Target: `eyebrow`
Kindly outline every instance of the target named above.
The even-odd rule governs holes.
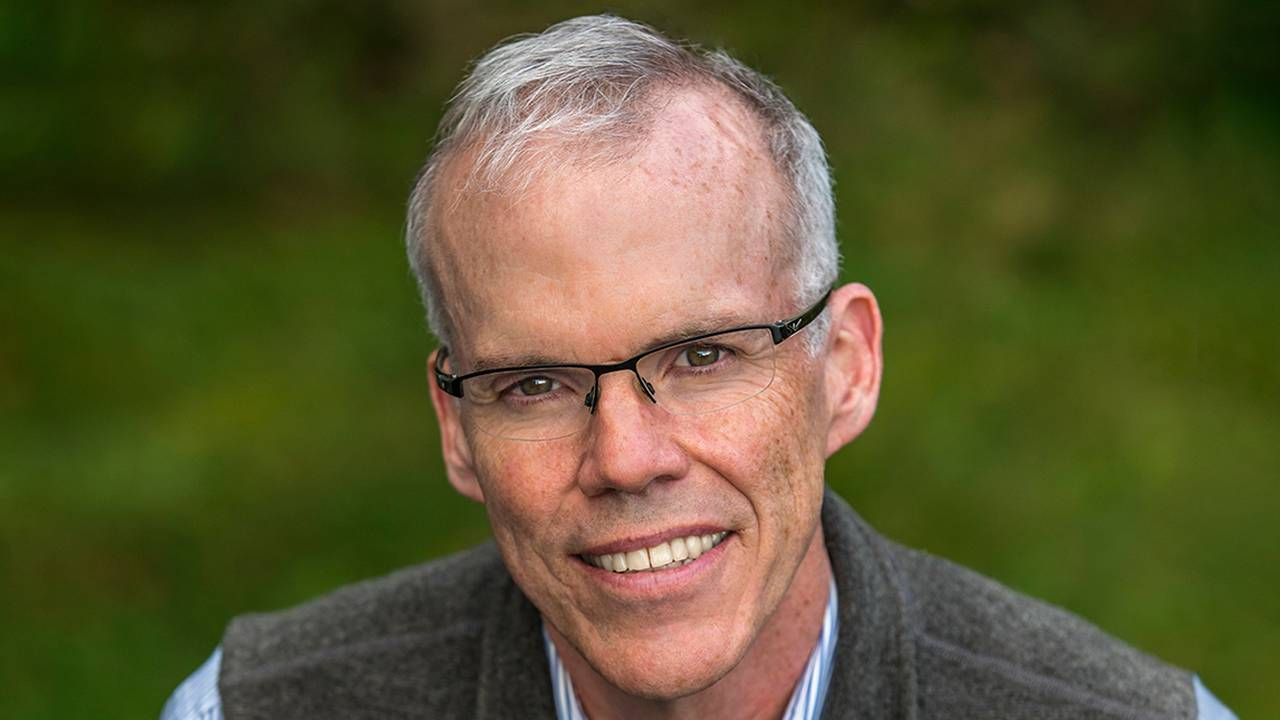
[[[477,372],[494,369],[505,368],[516,368],[538,366],[559,365],[566,364],[565,360],[539,354],[497,354],[492,356],[476,359],[473,364],[473,369],[468,372]]]
[[[651,349],[690,338],[724,330],[729,330],[746,325],[762,324],[743,319],[741,315],[730,313],[721,313],[687,321],[673,329],[650,339],[640,347],[639,353],[643,353]],[[599,365],[611,363],[587,363],[573,361],[538,353],[499,353],[474,359],[473,368],[467,372],[478,372],[495,369],[564,365]]]
[[[744,319],[741,315],[732,313],[722,313],[687,321],[661,336],[656,336],[643,346],[647,349],[657,347],[693,337],[755,324],[750,320]]]

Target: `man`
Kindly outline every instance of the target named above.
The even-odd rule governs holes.
[[[235,619],[213,659],[174,694],[164,716],[245,718],[508,717],[1195,718],[1226,714],[1194,677],[1135,651],[1069,614],[1028,599],[939,559],[905,549],[878,536],[824,486],[824,460],[864,431],[875,410],[881,374],[881,318],[873,293],[859,283],[835,287],[838,257],[826,160],[816,131],[772,83],[728,57],[675,44],[649,28],[608,16],[571,20],[489,52],[464,81],[441,124],[440,139],[410,198],[408,250],[440,348],[429,363],[448,479],[464,495],[485,504],[495,541],[463,554],[345,589],[296,609]]]

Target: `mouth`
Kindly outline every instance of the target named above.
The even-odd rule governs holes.
[[[714,533],[676,537],[651,546],[600,554],[581,554],[577,556],[585,563],[613,573],[629,573],[652,572],[674,569],[693,562],[720,544],[729,534],[726,530]]]

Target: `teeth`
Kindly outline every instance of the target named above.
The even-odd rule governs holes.
[[[585,561],[602,569],[617,573],[646,571],[666,567],[677,567],[693,561],[720,543],[727,535],[726,531],[705,535],[676,538],[649,548],[597,556],[583,555]]]
[[[648,555],[651,567],[656,568],[662,567],[671,563],[673,559],[673,553],[672,549],[668,543],[665,542],[648,549]]]
[[[628,570],[648,570],[651,566],[648,553],[645,549],[630,551],[626,553],[626,566]]]
[[[684,538],[676,538],[670,541],[671,556],[674,561],[682,561],[688,559],[689,555]]]
[[[696,536],[692,536],[685,538],[685,541],[688,553],[690,559],[697,559],[702,554],[703,550],[700,537]]]

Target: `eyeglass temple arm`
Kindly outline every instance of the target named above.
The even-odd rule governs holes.
[[[459,379],[447,373],[443,369],[443,362],[448,354],[448,348],[445,346],[441,346],[438,351],[435,360],[433,370],[438,387],[443,391],[448,394],[459,398],[463,397],[463,391],[462,384]]]
[[[800,331],[818,317],[825,308],[831,293],[829,289],[820,300],[802,314],[794,318],[769,326],[773,339],[774,344],[778,344]]]

